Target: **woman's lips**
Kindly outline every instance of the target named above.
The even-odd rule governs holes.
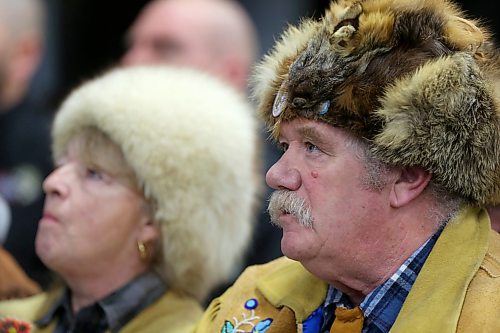
[[[41,221],[40,219],[40,223],[58,223],[58,219],[52,214],[48,212],[44,212]]]

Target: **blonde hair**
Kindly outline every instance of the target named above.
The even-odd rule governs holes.
[[[107,135],[94,126],[88,126],[80,129],[74,136],[71,142],[77,145],[81,160],[88,166],[105,172],[135,191],[139,191],[140,187],[137,178],[133,169],[127,162],[120,147]]]

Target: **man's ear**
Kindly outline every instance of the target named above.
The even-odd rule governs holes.
[[[407,204],[416,198],[422,193],[429,183],[432,177],[431,173],[420,167],[409,167],[407,168],[401,168],[397,180],[392,185],[390,196],[390,203],[392,208],[398,208]]]

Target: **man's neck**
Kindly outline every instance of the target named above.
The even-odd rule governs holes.
[[[439,228],[437,224],[429,221],[420,215],[410,216],[406,215],[392,221],[396,227],[387,229],[385,236],[377,240],[373,238],[367,240],[367,248],[359,249],[349,249],[360,253],[348,257],[344,261],[330,256],[335,262],[333,266],[327,257],[324,261],[317,260],[312,264],[303,262],[304,267],[323,280],[347,295],[354,305],[359,305],[367,295],[393,275],[409,257],[435,233]]]
[[[498,232],[500,232],[500,204],[492,207],[490,207],[488,208],[488,212],[490,217],[492,229]]]

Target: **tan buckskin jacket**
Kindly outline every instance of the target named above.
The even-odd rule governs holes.
[[[196,300],[187,296],[183,296],[173,291],[168,291],[165,295],[142,311],[120,330],[121,333],[187,333],[191,332],[202,313],[202,309]],[[0,322],[6,318],[11,318],[29,323],[32,327],[30,333],[52,333],[56,325],[55,320],[46,327],[40,329],[36,327],[35,321],[43,316],[49,308],[51,304],[61,296],[61,289],[48,293],[44,293],[25,299],[0,302]]]
[[[29,278],[16,261],[7,251],[0,247],[0,300],[26,297],[34,295],[41,292],[39,285],[36,282]]]

